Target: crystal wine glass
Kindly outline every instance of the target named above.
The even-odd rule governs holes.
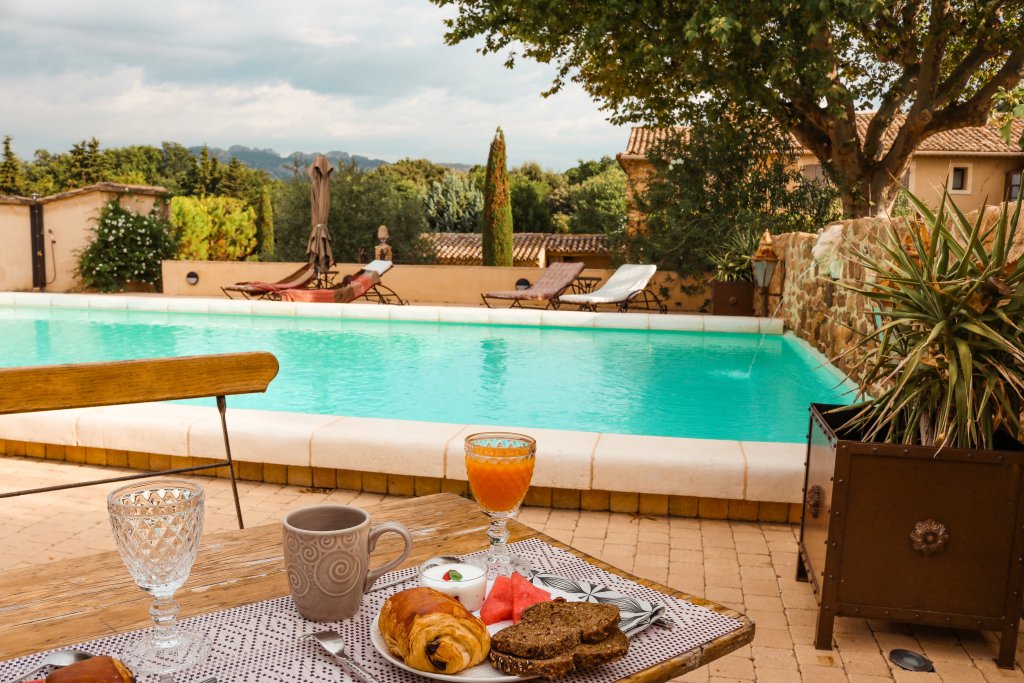
[[[465,439],[466,466],[469,483],[473,494],[480,507],[492,518],[488,534],[491,542],[487,560],[490,576],[507,575],[514,571],[526,574],[532,569],[527,559],[509,553],[506,545],[509,533],[506,527],[507,520],[515,517],[529,488],[535,464],[536,442],[533,438],[522,434],[494,432],[472,434]]]
[[[203,526],[204,492],[201,486],[184,481],[154,480],[125,486],[112,492],[106,501],[117,548],[135,582],[154,597],[150,612],[155,624],[154,630],[129,646],[124,655],[124,662],[137,673],[172,674],[205,662],[210,650],[210,643],[203,634],[180,628],[176,622],[178,607],[172,596],[187,579],[196,556]]]

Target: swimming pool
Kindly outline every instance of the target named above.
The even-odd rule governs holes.
[[[695,438],[791,442],[805,441],[808,402],[847,402],[850,397],[831,370],[824,368],[791,336],[767,335],[751,369],[760,335],[349,320],[336,318],[276,317],[0,306],[0,367],[260,350],[276,354],[282,369],[266,394],[232,397],[229,405],[256,409],[469,424],[509,424],[524,427]]]

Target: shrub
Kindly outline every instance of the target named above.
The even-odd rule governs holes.
[[[178,242],[177,258],[193,260],[243,260],[250,256],[257,247],[257,228],[255,211],[239,199],[217,196],[198,197],[174,197],[171,202],[171,219]]]
[[[483,206],[483,195],[472,183],[466,174],[454,172],[448,172],[439,180],[432,182],[424,200],[427,223],[432,231],[443,232],[474,232],[478,230]]]
[[[78,273],[84,286],[102,291],[122,291],[128,282],[140,282],[159,287],[161,276],[161,260],[173,257],[175,250],[170,224],[160,216],[159,204],[147,215],[136,214],[126,209],[115,198],[104,207],[93,230],[95,236],[79,256]]]

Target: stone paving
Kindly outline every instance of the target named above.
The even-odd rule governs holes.
[[[745,613],[757,624],[753,644],[677,680],[710,682],[757,681],[764,683],[879,683],[884,681],[947,682],[1024,681],[1024,670],[1003,671],[995,667],[996,641],[994,634],[916,627],[859,619],[837,619],[834,651],[817,651],[812,644],[816,603],[808,585],[794,581],[797,529],[791,525],[659,517],[541,508],[524,508],[519,520],[579,549],[633,573],[721,603]],[[105,496],[112,485],[99,486],[0,501],[0,570],[115,549],[106,517]],[[385,496],[340,490],[328,491],[262,483],[239,482],[247,527],[279,522],[285,510],[326,500],[368,506],[384,500]],[[1,458],[0,463],[0,490],[11,490],[112,475],[115,470],[20,458]],[[236,529],[228,480],[198,477],[208,491],[206,531]],[[884,655],[896,647],[924,653],[935,662],[937,673],[912,673],[893,668]],[[1018,650],[1018,661],[1024,658],[1024,648]]]

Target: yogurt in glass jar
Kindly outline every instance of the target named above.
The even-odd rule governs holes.
[[[435,589],[456,599],[470,612],[475,612],[482,607],[485,597],[487,582],[487,569],[485,565],[474,560],[448,556],[439,556],[426,561],[419,567],[419,585]]]

